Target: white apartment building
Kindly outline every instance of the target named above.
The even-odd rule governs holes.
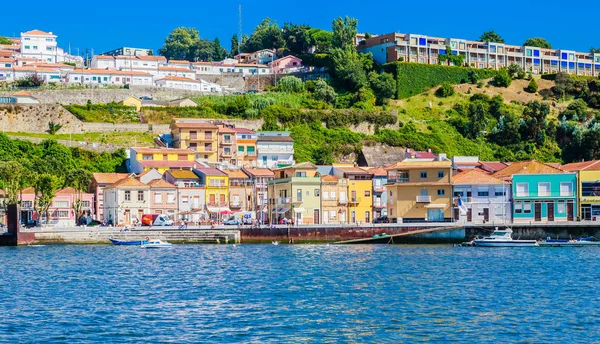
[[[217,84],[208,82],[204,80],[196,80],[184,77],[176,76],[166,76],[161,79],[155,81],[156,86],[170,88],[205,92],[218,93],[222,92],[222,87]]]
[[[600,75],[600,53],[586,53],[560,49],[546,49],[533,47],[509,45],[501,43],[481,42],[462,39],[432,37],[424,35],[391,33],[366,39],[357,44],[357,51],[365,53],[372,53],[375,61],[382,64],[390,62],[399,61],[429,64],[438,64],[440,55],[446,54],[446,47],[450,47],[452,54],[463,55],[465,64],[474,68],[487,68],[498,69],[514,64],[521,66],[524,70],[537,74],[562,72],[581,75],[596,76]]]
[[[294,141],[289,132],[258,132],[257,145],[258,157],[257,162],[258,168],[275,168],[287,166],[295,164],[293,143]]]
[[[72,83],[77,83],[91,85],[123,85],[127,84],[134,85],[140,85],[153,86],[153,76],[148,73],[136,71],[126,71],[97,69],[86,69],[84,70],[78,69],[72,71],[67,74],[67,82]]]
[[[191,65],[197,75],[220,75],[236,73],[242,74],[243,76],[264,75],[270,74],[270,67],[266,65],[258,64],[222,63],[224,62],[196,62]]]
[[[40,61],[51,63],[68,62],[72,62],[81,66],[83,62],[82,58],[78,56],[73,56],[65,53],[63,49],[57,46],[57,36],[50,32],[46,32],[36,29],[27,32],[21,33],[20,44],[20,56],[26,58],[34,58]]]
[[[492,176],[478,168],[473,168],[457,174],[452,177],[453,181],[453,216],[455,221],[463,223],[512,223],[511,192],[511,184]]]

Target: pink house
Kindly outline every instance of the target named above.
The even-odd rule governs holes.
[[[272,73],[281,74],[289,73],[291,72],[295,72],[299,70],[303,67],[302,64],[302,60],[292,55],[289,55],[284,57],[280,58],[269,63]]]
[[[172,219],[174,219],[178,209],[178,187],[162,179],[156,179],[147,183],[150,188],[150,212],[156,214],[167,214]]]
[[[83,200],[82,210],[85,217],[94,217],[94,195],[91,193],[81,193],[70,187],[58,190],[49,209],[50,218],[47,224],[55,226],[72,226],[76,225],[76,215],[73,206],[74,202],[79,199]],[[40,221],[40,215],[34,210],[35,196],[34,188],[30,187],[21,191],[21,220],[24,224],[32,220]],[[42,214],[40,224],[46,224],[45,214]]]

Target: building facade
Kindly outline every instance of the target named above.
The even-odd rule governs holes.
[[[254,189],[253,193],[255,201],[254,202],[255,208],[251,210],[256,211],[257,219],[262,223],[266,223],[269,218],[268,208],[269,202],[269,198],[268,187],[269,183],[273,181],[274,177],[274,173],[269,169],[263,168],[245,167],[241,169],[249,176]]]
[[[373,219],[373,174],[357,167],[335,167],[334,165],[333,172],[334,176],[348,180],[348,203],[349,219],[350,223],[370,223]]]
[[[257,143],[258,156],[257,165],[261,168],[275,168],[293,165],[295,163],[294,158],[293,138],[290,136],[290,132],[258,132]]]
[[[174,148],[183,148],[192,150],[196,152],[199,160],[210,162],[218,162],[219,140],[218,127],[214,124],[204,120],[188,119],[173,119],[170,126],[171,132],[171,136]]]
[[[274,170],[275,178],[269,183],[270,215],[270,223],[279,223],[284,219],[293,221],[296,224],[319,224],[321,217],[320,191],[321,187],[321,181],[318,175],[316,166],[309,162],[306,162]]]
[[[323,224],[344,224],[348,223],[348,179],[344,178],[338,178],[332,175],[325,175],[321,177],[321,199],[322,221]]]
[[[104,198],[104,188],[122,179],[126,178],[131,175],[127,173],[92,173],[92,180],[90,185],[89,192],[94,195],[94,207],[97,220],[104,221],[104,204],[103,206]]]
[[[219,213],[226,211],[231,211],[229,208],[229,178],[227,174],[222,171],[215,168],[197,168],[192,171],[199,177],[199,184],[204,187],[206,197],[205,201],[206,207],[211,219],[216,220],[220,219]]]
[[[254,200],[254,189],[251,178],[241,169],[237,169],[235,170],[227,170],[223,171],[229,176],[229,207],[233,212],[242,211],[250,211],[255,209]]]
[[[104,216],[107,221],[113,225],[121,226],[122,225],[130,225],[136,222],[141,222],[142,216],[149,213],[151,209],[150,204],[150,187],[134,177],[127,177],[116,182],[104,188]]]
[[[161,174],[170,169],[192,169],[197,165],[195,161],[196,154],[193,150],[185,149],[161,148],[132,147],[130,150],[129,168],[130,172],[138,174],[155,168]]]
[[[376,219],[380,217],[387,216],[387,190],[386,186],[387,182],[387,171],[383,168],[380,167],[376,168],[371,168],[366,171],[373,175],[373,219]]]
[[[536,173],[526,174],[516,174],[512,176],[513,208],[513,216],[514,222],[552,222],[573,221],[578,217],[577,208],[577,180],[576,173],[565,173],[558,170],[554,173],[550,174],[540,174]]]
[[[477,168],[472,168],[453,176],[453,219],[458,222],[475,223],[512,223],[512,214],[511,183],[503,181]]]

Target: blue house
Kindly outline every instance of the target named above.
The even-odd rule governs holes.
[[[513,208],[513,216],[514,222],[545,222],[574,221],[577,217],[577,178],[576,173],[566,173],[556,168],[552,173],[543,173],[515,174],[512,176]]]

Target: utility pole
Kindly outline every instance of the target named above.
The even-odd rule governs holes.
[[[238,26],[239,24],[238,31],[238,55],[239,55],[241,51],[242,39],[242,5],[238,5],[238,16],[239,21]]]

